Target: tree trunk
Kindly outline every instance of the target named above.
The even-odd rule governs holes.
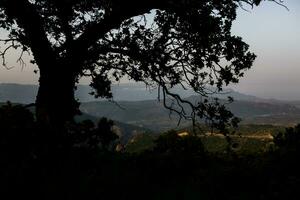
[[[72,75],[72,71],[68,71],[67,68],[50,66],[40,71],[39,88],[36,100],[36,115],[38,123],[43,126],[51,129],[51,131],[60,134],[64,129],[66,122],[72,122],[74,115],[79,114],[79,103],[75,99],[74,95],[76,76]]]

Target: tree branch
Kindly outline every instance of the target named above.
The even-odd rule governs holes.
[[[56,60],[56,55],[55,55],[50,43],[47,38],[45,28],[42,20],[40,15],[38,14],[33,5],[26,0],[7,0],[3,2],[6,9],[7,15],[11,17],[12,19],[16,19],[17,23],[24,31],[24,35],[29,42],[28,46],[29,45],[36,61],[40,68],[43,68],[44,65],[49,65],[49,60]],[[47,57],[49,59],[43,59]],[[18,41],[21,42],[23,41]]]

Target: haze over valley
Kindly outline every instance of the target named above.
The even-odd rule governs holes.
[[[158,133],[174,128],[189,126],[191,123],[190,121],[182,120],[179,127],[177,127],[179,119],[177,115],[164,108],[162,101],[157,101],[158,94],[156,89],[149,90],[142,84],[119,84],[112,87],[114,97],[112,102],[105,99],[97,99],[90,95],[91,89],[89,86],[79,85],[75,96],[82,102],[80,108],[82,112],[96,118],[106,117],[113,120],[143,128]],[[226,104],[225,99],[229,96],[234,97],[234,102],[227,106],[236,116],[243,119],[242,124],[270,124],[284,126],[291,126],[296,124],[300,119],[300,101],[283,101],[272,99],[265,99],[250,95],[243,94],[227,88],[223,94],[214,95],[222,100],[220,101]],[[34,102],[38,87],[39,86],[33,85],[7,84],[0,84],[0,102],[10,101],[14,103],[29,104]],[[173,90],[191,102],[195,102],[199,101],[200,97],[190,90],[185,90],[177,88]],[[185,110],[189,110],[188,106],[185,106]]]

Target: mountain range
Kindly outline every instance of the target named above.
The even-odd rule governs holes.
[[[157,99],[158,95],[158,89],[152,89],[148,88],[143,84],[127,83],[118,84],[112,85],[112,92],[114,97],[114,101],[136,101],[153,100]],[[6,83],[0,83],[0,102],[4,102],[9,101],[13,102],[26,104],[34,102],[35,100],[38,89],[38,85],[26,85]],[[87,85],[78,85],[76,92],[76,98],[78,98],[80,102],[102,101],[105,99],[97,99],[90,95],[92,91],[91,87]],[[220,98],[225,98],[229,95],[237,100],[258,101],[262,101],[264,100],[254,96],[248,95],[243,94],[230,89],[226,89],[223,94],[215,95]],[[178,94],[185,98],[196,95],[191,89],[185,90],[179,87],[172,89],[172,91]]]
[[[133,84],[129,83],[127,84],[112,85],[112,89],[114,96],[114,101],[109,101],[102,99],[96,99],[90,95],[91,87],[84,85],[79,85],[75,96],[82,102],[80,108],[83,113],[96,118],[105,117],[112,119],[120,123],[128,124],[138,129],[142,130],[146,129],[155,132],[160,132],[165,131],[171,128],[178,128],[179,116],[164,108],[163,103],[157,100],[157,89],[150,90],[141,84]],[[247,95],[228,89],[222,95],[218,95],[219,98],[224,99],[229,95],[236,99],[233,103],[227,105],[228,109],[232,111],[237,116],[243,119],[243,123],[250,124],[268,124],[289,126],[297,124],[300,120],[300,101],[287,102],[270,99],[264,99],[249,95]],[[35,85],[0,84],[0,102],[8,101],[25,104],[34,102],[35,96],[39,87]],[[198,102],[200,97],[190,90],[184,90],[176,87],[173,91],[179,94],[184,98],[192,102]],[[192,123],[186,120],[182,120],[179,127],[188,126]],[[187,111],[189,108],[185,107]]]

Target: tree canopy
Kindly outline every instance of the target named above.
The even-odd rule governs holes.
[[[143,82],[150,87],[158,87],[162,95],[162,99],[166,107],[184,117],[192,117],[196,115],[203,117],[211,117],[221,121],[223,113],[229,118],[233,117],[220,106],[216,109],[207,98],[211,93],[221,91],[223,85],[237,82],[252,65],[255,55],[249,51],[248,46],[241,38],[231,34],[231,26],[236,17],[236,11],[239,6],[247,5],[254,6],[259,4],[261,0],[145,0],[141,2],[134,0],[17,0],[0,0],[0,27],[8,32],[8,36],[2,39],[1,54],[5,65],[5,56],[9,48],[20,48],[22,52],[29,51],[33,58],[32,63],[36,63],[39,69],[40,77],[39,82],[40,86],[36,101],[38,118],[53,124],[62,123],[72,118],[78,112],[78,104],[74,98],[74,91],[76,84],[81,77],[88,76],[92,78],[91,84],[97,97],[112,98],[110,87],[113,81],[117,82],[124,77],[139,82]],[[178,95],[174,93],[169,89],[179,85],[185,88],[191,88],[203,97],[203,101],[196,105],[183,99]],[[183,103],[189,104],[194,112],[190,115],[186,113],[181,105]],[[177,106],[165,102],[170,97]]]

